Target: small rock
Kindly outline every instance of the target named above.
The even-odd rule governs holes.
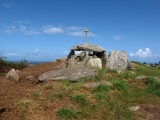
[[[82,86],[89,87],[95,87],[101,84],[108,86],[113,86],[113,83],[106,81],[103,80],[101,81],[88,83]]]
[[[137,76],[135,79],[137,80],[149,78],[146,76]]]
[[[128,109],[132,110],[130,111],[136,111],[140,109],[140,106],[134,106]]]
[[[10,80],[14,80],[18,82],[19,82],[20,78],[15,69],[13,67],[7,74],[7,79]]]
[[[34,80],[34,77],[33,76],[29,76],[25,79],[28,80]]]

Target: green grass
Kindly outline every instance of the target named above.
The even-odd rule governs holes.
[[[39,92],[35,92],[32,94],[35,98],[39,98],[40,94]]]
[[[54,88],[53,87],[52,85],[46,85],[45,88],[46,90],[50,90]]]
[[[122,81],[118,81],[114,83],[114,85],[116,88],[117,89],[121,91],[126,91],[127,89],[128,88],[126,83],[124,82],[126,81],[120,80]]]
[[[71,99],[71,100],[81,105],[87,105],[88,103],[88,101],[84,95],[78,94],[69,98]]]
[[[154,94],[160,97],[160,83],[158,82],[151,84],[148,88],[147,86],[146,92],[153,94]]]
[[[59,118],[65,120],[77,118],[79,115],[82,115],[82,113],[76,110],[71,109],[64,107],[63,107],[59,109],[58,110],[56,113],[57,116],[59,116]]]
[[[95,87],[94,88],[92,91],[92,93],[94,93],[105,92],[109,90],[109,86],[108,86],[101,84]]]

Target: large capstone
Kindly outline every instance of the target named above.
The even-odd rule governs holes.
[[[98,74],[97,70],[95,70],[88,68],[65,68],[63,69],[59,69],[48,72],[46,72],[40,75],[38,79],[39,81],[54,80],[66,80],[66,79],[70,81],[79,81],[86,78],[90,77],[94,77],[94,76],[98,75]]]
[[[130,64],[128,59],[126,55],[126,52],[124,51],[119,51],[111,50],[109,54],[109,56],[107,62],[106,67],[112,70],[117,70],[118,73],[123,72],[128,68],[130,67]]]
[[[107,55],[105,49],[104,49],[101,47],[97,45],[91,44],[81,44],[71,47],[71,51],[67,57],[67,66],[68,68],[79,67],[86,67],[95,68],[93,67],[104,68],[105,70],[107,59]],[[81,51],[81,53],[79,54],[75,54],[75,51]]]

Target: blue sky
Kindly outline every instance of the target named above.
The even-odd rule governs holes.
[[[106,50],[108,55],[110,50],[114,50],[125,51],[130,61],[151,62],[159,62],[160,60],[160,0],[0,0],[0,55],[5,57],[9,60],[20,60],[25,59],[29,61],[51,61],[57,58],[65,57],[69,52],[71,46],[78,44],[82,44],[84,41],[84,28],[88,28],[88,43],[92,44],[96,44],[102,47]]]

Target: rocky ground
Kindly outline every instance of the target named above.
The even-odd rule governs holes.
[[[49,97],[49,101],[45,99],[48,95],[50,93],[61,93],[66,94],[64,88],[63,88],[56,90],[56,86],[61,85],[61,83],[57,81],[55,82],[51,82],[37,83],[37,79],[41,73],[43,73],[57,68],[54,68],[62,63],[60,62],[49,62],[51,63],[46,63],[28,67],[20,71],[19,76],[20,74],[20,82],[11,81],[6,79],[6,75],[7,73],[3,76],[0,77],[0,120],[51,120],[55,120],[60,118],[56,115],[55,111],[57,111],[59,107],[66,106],[72,109],[75,109],[78,105],[73,102],[70,101],[68,97],[64,95],[63,99],[56,98],[55,97],[54,102]],[[152,104],[145,104],[142,103],[138,105],[140,105],[140,109],[135,112],[135,116],[134,116],[130,119],[141,120],[160,120],[160,105],[159,103],[151,105]],[[83,89],[78,92],[80,92],[84,94],[88,94],[87,89]],[[33,76],[34,78],[35,79],[27,80],[25,79],[29,76]],[[50,91],[50,87],[55,86],[55,88]],[[86,118],[91,119],[95,119],[89,116]],[[141,82],[140,80],[139,80],[143,87],[143,79]],[[97,114],[97,116],[100,116],[102,114]],[[38,90],[40,94],[37,93]],[[97,117],[97,118],[101,118],[102,117]]]

